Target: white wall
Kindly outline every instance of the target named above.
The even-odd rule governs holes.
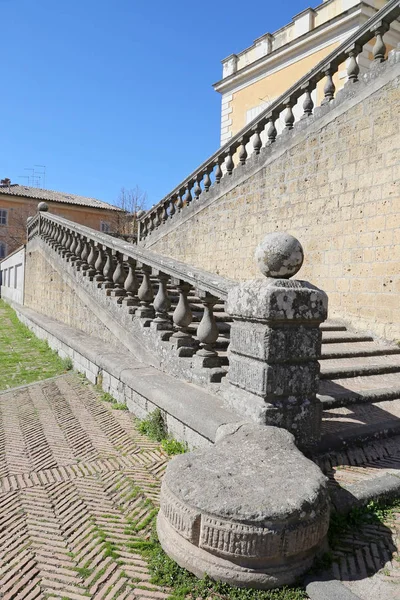
[[[19,304],[23,305],[24,287],[25,252],[25,247],[22,247],[0,262],[0,294],[3,299],[10,300]]]

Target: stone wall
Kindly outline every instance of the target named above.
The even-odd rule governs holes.
[[[24,305],[42,314],[54,317],[60,322],[107,342],[113,349],[121,348],[121,343],[108,327],[97,317],[93,306],[84,303],[76,292],[51,264],[41,249],[38,240],[29,243],[26,255],[25,282],[25,294]]]
[[[219,188],[215,185],[206,193],[146,239],[144,245],[154,251],[219,274],[239,280],[244,280],[257,276],[253,255],[255,248],[266,233],[276,230],[288,231],[302,242],[305,252],[305,263],[298,276],[313,283],[328,293],[330,301],[330,317],[339,316],[349,321],[352,325],[388,339],[400,340],[400,137],[399,128],[400,100],[400,74],[399,53],[393,52],[391,61],[351,89],[347,88],[330,106],[320,109],[312,120],[277,140],[275,147],[264,149],[259,157],[252,156],[244,167],[223,178]]]

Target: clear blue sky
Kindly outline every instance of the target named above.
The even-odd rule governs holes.
[[[297,13],[309,6],[309,0],[284,0],[278,3],[267,0],[218,2],[214,0],[193,1],[95,0],[0,0],[2,81],[0,119],[0,177],[10,177],[14,183],[28,183],[18,176],[30,174],[23,169],[44,163],[47,169],[46,188],[96,197],[112,203],[116,201],[120,188],[139,186],[148,193],[148,206],[157,202],[219,147],[220,127],[220,96],[211,85],[222,77],[221,59],[250,45],[258,36],[283,26]]]

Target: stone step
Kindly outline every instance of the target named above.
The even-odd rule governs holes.
[[[328,484],[334,506],[339,511],[346,512],[356,505],[364,504],[371,499],[376,499],[382,496],[394,495],[398,497],[400,490],[400,435],[392,435],[394,436],[367,441],[361,446],[354,445],[318,454],[314,454],[311,458],[321,469],[328,478]]]
[[[400,356],[396,355],[392,356],[382,356],[356,357],[348,357],[332,359],[323,359],[320,361],[321,369],[321,379],[339,379],[345,377],[353,377],[400,372]]]
[[[345,331],[333,332],[335,331],[322,331],[322,344],[336,344],[342,342],[350,343],[363,342],[373,341],[372,337],[366,334],[362,334]]]
[[[384,400],[377,402],[358,404],[343,407],[329,408],[324,407],[322,421],[322,435],[321,440],[316,450],[318,454],[364,443],[371,440],[376,440],[400,434],[400,396],[392,400]]]
[[[321,331],[346,331],[346,327],[344,324],[337,322],[329,321],[324,322],[320,327]]]
[[[352,357],[383,356],[400,354],[400,347],[391,346],[375,343],[377,342],[369,341],[371,342],[349,343],[345,342],[336,344],[332,343],[322,346],[321,358],[325,359],[336,358]]]
[[[345,377],[333,380],[325,379],[321,380],[319,386],[319,397],[325,406],[338,407],[350,404],[359,404],[400,397],[400,376],[396,373],[380,374],[353,377]]]

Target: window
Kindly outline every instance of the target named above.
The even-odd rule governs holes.
[[[0,209],[0,225],[6,226],[7,224],[8,211],[5,209]]]
[[[100,231],[105,233],[109,233],[110,231],[110,224],[107,222],[105,222],[101,221],[100,226]]]
[[[5,258],[7,254],[7,247],[6,243],[2,242],[0,242],[0,259]]]

